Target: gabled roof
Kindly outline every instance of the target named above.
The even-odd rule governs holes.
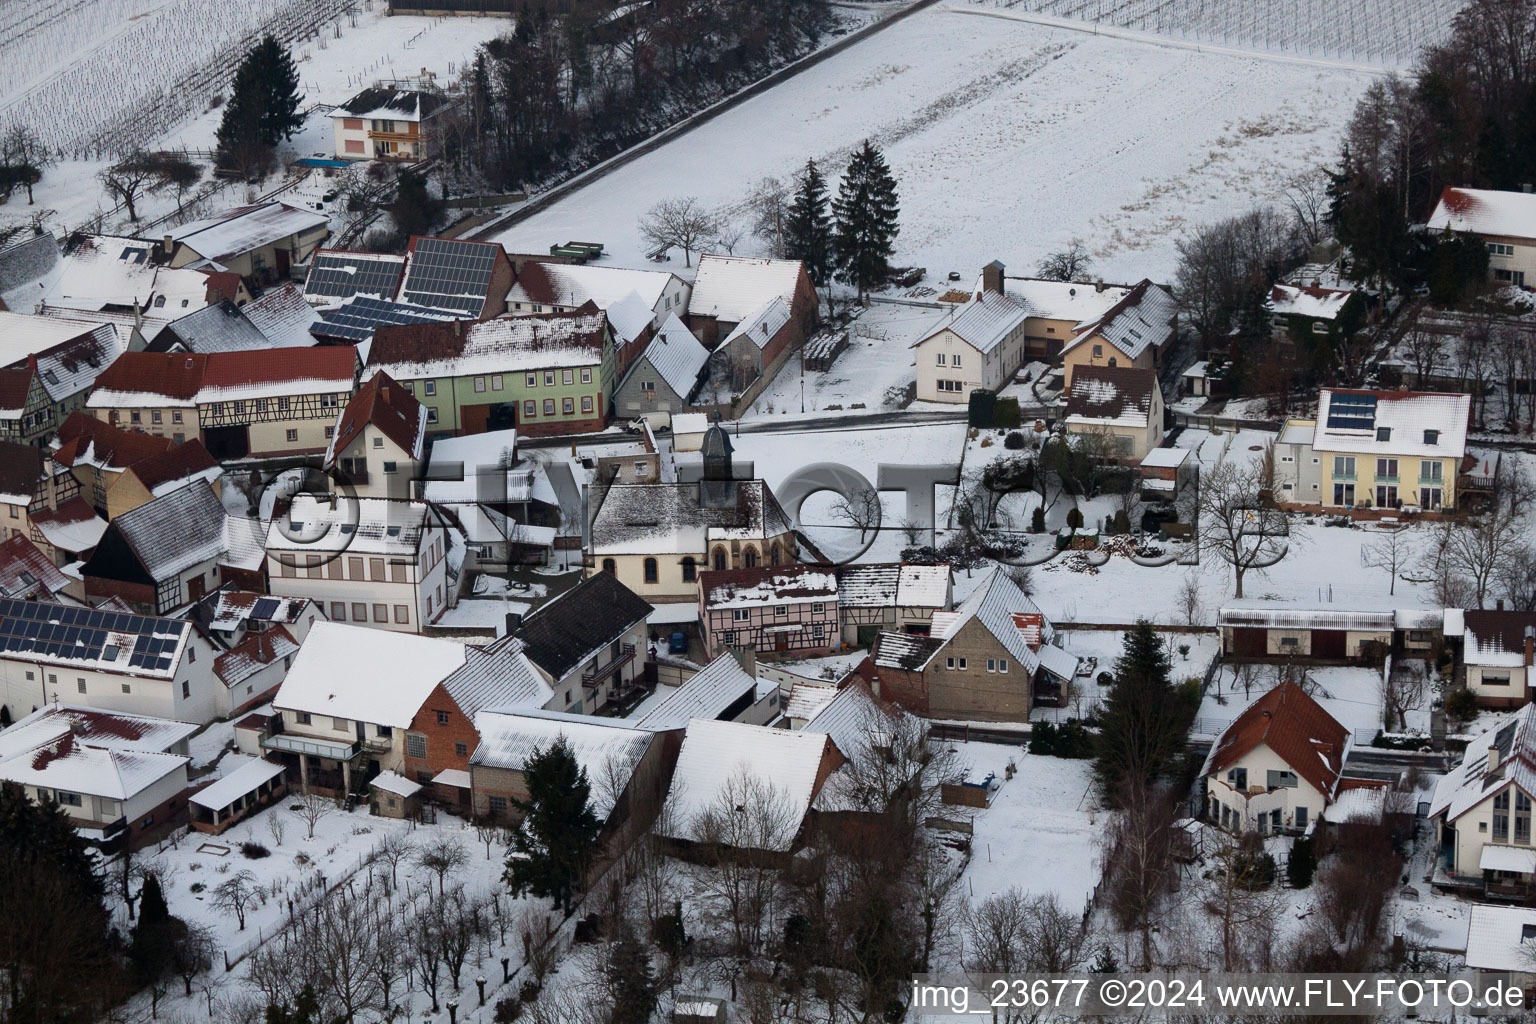
[[[63,551],[75,553],[87,551],[96,546],[109,525],[83,498],[76,496],[61,502],[56,510],[40,510],[31,516],[32,525],[38,529],[48,544]]]
[[[1146,348],[1153,345],[1162,346],[1173,338],[1178,305],[1171,292],[1166,288],[1143,279],[1099,319],[1086,325],[1079,325],[1079,331],[1064,347],[1064,352],[1095,336],[1101,336],[1131,359],[1139,357]]]
[[[790,320],[790,308],[783,298],[774,296],[753,311],[737,325],[721,343],[721,348],[739,339],[745,339],[759,349],[765,349],[770,342]]]
[[[104,420],[95,418],[79,409],[69,415],[59,429],[57,436],[59,444],[52,454],[53,461],[68,467],[83,465],[109,471],[120,471],[138,463],[170,451],[175,446],[172,439],[124,429]]]
[[[774,297],[779,297],[792,309],[804,265],[798,260],[778,260],[704,254],[700,257],[688,308],[688,315],[710,317],[726,323],[738,323],[747,319]]]
[[[856,679],[848,685],[838,690],[837,695],[810,718],[804,727],[805,731],[827,734],[844,755],[851,758],[857,756],[871,738],[871,733],[889,728],[892,719],[902,712],[883,707],[877,702],[863,681]]]
[[[447,103],[446,97],[435,93],[378,87],[364,89],[332,110],[330,116],[413,121],[419,121],[431,116]]]
[[[742,608],[768,605],[836,601],[838,593],[838,577],[831,568],[807,565],[784,565],[722,570],[712,570],[699,573],[699,589],[705,608]]]
[[[0,544],[0,597],[39,597],[48,600],[61,593],[71,582],[28,537],[18,532]]]
[[[91,668],[100,671],[171,679],[193,633],[191,624],[181,620],[108,611],[56,603],[0,599],[0,651],[6,659]]]
[[[327,304],[361,295],[386,300],[392,300],[397,292],[406,262],[406,256],[320,248],[314,252],[303,290],[303,296],[307,301],[318,304]]]
[[[299,288],[290,282],[268,290],[259,297],[239,308],[249,322],[266,340],[266,348],[310,347],[318,343],[310,328],[320,318],[320,314],[305,300]]]
[[[1479,972],[1498,972],[1529,976],[1536,965],[1536,908],[1476,904],[1471,907],[1466,942],[1465,960],[1468,967]]]
[[[1536,704],[1526,704],[1517,711],[1511,719],[1469,741],[1459,764],[1436,785],[1429,812],[1431,818],[1444,814],[1450,823],[1479,805],[1488,797],[1509,785],[1516,785],[1526,794],[1536,798]],[[1497,752],[1496,762],[1490,772],[1490,752]]]
[[[1315,451],[1461,459],[1465,452],[1471,404],[1470,394],[1452,393],[1323,388],[1319,393],[1319,408],[1312,444]]]
[[[944,332],[950,332],[983,354],[989,353],[1029,317],[1028,310],[1009,296],[983,290],[969,302],[958,308],[951,319],[931,330],[910,347],[916,347]]]
[[[14,783],[95,796],[120,801],[131,799],[172,773],[184,770],[190,759],[185,756],[147,751],[114,749],[97,746],[79,740],[72,734],[67,734],[55,741],[0,762],[0,779]]]
[[[708,482],[645,484],[616,484],[610,487],[592,522],[592,548],[599,554],[689,552],[703,552],[711,541],[746,540],[764,541],[791,532],[790,521],[765,482],[758,480],[740,480],[727,485],[728,496],[718,504],[704,500]]]
[[[465,663],[467,646],[457,641],[338,623],[316,621],[272,702],[277,709],[307,712],[403,729],[408,728],[433,689]]]
[[[1315,629],[1369,631],[1391,631],[1395,624],[1394,612],[1357,611],[1332,608],[1314,609],[1287,607],[1275,608],[1228,607],[1218,610],[1218,626],[1294,629]]]
[[[232,352],[266,349],[273,347],[262,333],[231,300],[227,300],[199,309],[168,324],[159,333],[150,347],[150,351],[172,351],[178,342],[185,351],[196,353]]]
[[[1527,636],[1536,639],[1536,612],[1466,609],[1463,613],[1464,659],[1467,664],[1479,666],[1508,667],[1523,665]]]
[[[310,598],[267,595],[250,591],[222,589],[207,596],[200,605],[207,610],[203,620],[209,629],[224,631],[244,630],[253,619],[259,624],[296,624],[306,609],[312,606]]]
[[[109,324],[88,320],[0,311],[0,367],[26,367],[34,359],[39,380],[52,401],[59,402],[92,386],[122,351],[116,329]]]
[[[505,296],[492,294],[495,270],[500,265],[511,268],[500,243],[416,236],[409,243],[407,264],[397,297],[403,301],[425,306],[459,311],[474,319],[483,316],[492,302],[499,303]]]
[[[1520,192],[1449,187],[1443,191],[1436,208],[1426,224],[1431,229],[1530,239],[1536,239],[1536,195]]]
[[[547,674],[559,680],[649,616],[652,606],[629,590],[612,573],[598,572],[538,609],[523,622],[516,635],[523,642],[526,655]]]
[[[344,451],[370,424],[412,458],[419,461],[422,457],[427,417],[423,406],[408,392],[381,370],[374,374],[342,408],[338,416],[334,433],[326,454],[325,465],[329,467],[334,464],[338,452]]]
[[[414,558],[425,532],[440,523],[435,516],[429,521],[429,508],[424,502],[378,498],[364,498],[348,501],[335,500],[331,497],[300,493],[295,496],[286,515],[271,522],[266,535],[266,548],[272,552],[284,551],[284,559],[296,552],[305,555],[331,553],[399,555]]]
[[[276,201],[228,209],[210,218],[185,224],[168,232],[174,241],[189,248],[206,259],[223,262],[292,236],[305,234],[329,224],[325,214],[305,210]]]
[[[181,444],[133,463],[128,469],[155,498],[161,496],[195,481],[210,483],[223,475],[223,469],[207,450],[199,439],[194,438]]]
[[[1069,424],[1147,427],[1152,415],[1153,395],[1159,384],[1154,370],[1133,367],[1078,365],[1073,368],[1071,386],[1066,405],[1066,419]]]
[[[642,357],[664,381],[673,394],[686,403],[690,399],[708,360],[710,353],[674,314],[669,314],[654,338],[647,347]]]
[[[0,734],[0,762],[71,734],[84,743],[104,749],[164,753],[172,751],[200,729],[197,725],[173,720],[53,702],[22,718]]]
[[[202,562],[217,559],[227,550],[225,531],[227,513],[211,488],[197,483],[171,491],[117,517],[107,529],[119,533],[150,576],[157,581],[169,578]],[[86,575],[90,574],[94,557],[86,565]]]
[[[25,412],[35,372],[30,364],[24,366],[0,369],[0,419],[11,420],[20,420]]]
[[[380,327],[413,324],[437,323],[455,320],[464,316],[462,312],[440,310],[358,294],[337,305],[325,309],[310,327],[311,333],[317,337],[329,338],[359,345],[359,352],[363,351],[362,343],[371,341]]]
[[[717,658],[632,723],[636,728],[658,731],[685,729],[692,719],[719,719],[745,696],[756,693],[757,680],[742,669],[733,656],[726,654]]]
[[[209,357],[205,355],[177,353],[126,352],[98,377],[96,387],[87,403],[90,408],[101,408],[119,404],[128,405],[160,404],[195,406]]]
[[[882,630],[877,638],[873,663],[876,667],[918,672],[922,671],[946,644],[945,638],[910,633]]]
[[[504,637],[484,647],[467,646],[465,664],[444,679],[444,686],[462,713],[472,721],[481,710],[543,707],[554,694],[524,653],[522,642],[512,637]]]
[[[23,240],[0,246],[0,308],[7,306],[19,310],[30,310],[43,296],[60,259],[58,243],[52,234],[45,232]]]
[[[1248,707],[1228,726],[1207,757],[1202,776],[1224,772],[1260,745],[1264,745],[1327,799],[1332,800],[1352,734],[1297,684],[1287,681],[1275,687]]]
[[[280,625],[267,630],[251,631],[235,646],[216,657],[213,666],[214,672],[226,686],[233,687],[273,663],[298,652],[301,646],[284,627]]]
[[[625,344],[635,341],[652,325],[655,315],[637,292],[631,291],[628,295],[608,305],[604,310],[616,341]]]
[[[596,816],[605,820],[612,810],[616,795],[607,781],[613,778],[626,784],[653,741],[653,734],[616,719],[530,710],[507,713],[486,710],[473,718],[480,742],[470,759],[471,765],[521,772],[535,753],[546,751],[563,737],[579,767],[585,771],[590,788],[589,801]]]
[[[516,282],[507,297],[508,301],[575,307],[591,301],[604,310],[632,295],[637,295],[649,313],[660,303],[667,287],[676,277],[669,272],[587,265],[567,264],[531,260],[521,264]]]
[[[1277,284],[1271,287],[1269,302],[1272,312],[1277,315],[1297,316],[1330,321],[1336,319],[1354,293],[1350,291],[1298,285]]]
[[[1125,285],[1108,285],[1092,282],[1058,281],[1035,278],[1010,278],[1005,279],[1007,294],[1025,307],[1031,317],[1066,321],[1082,325],[1096,321],[1128,295],[1131,289]]]
[[[1041,665],[1041,651],[1054,634],[1053,627],[1041,611],[1000,568],[994,568],[987,580],[977,587],[967,599],[952,612],[934,612],[930,636],[948,643],[969,620],[975,619],[1002,645],[1027,672],[1032,673]]]
[[[787,834],[761,838],[769,849],[781,852],[792,848],[797,831],[817,792],[822,762],[832,744],[823,733],[785,730],[747,724],[696,719],[688,723],[666,800],[669,812],[657,824],[669,838],[696,839],[695,827],[701,814],[715,809],[735,776],[746,776],[772,788],[784,816],[797,826]]]
[[[307,348],[269,348],[196,354],[149,352],[124,352],[100,378],[86,405],[92,409],[131,406],[189,406],[225,401],[353,391],[357,370],[357,352],[349,346],[319,346]]]
[[[368,359],[369,365],[387,369],[396,379],[409,380],[431,377],[520,372],[526,370],[559,367],[595,366],[602,362],[607,325],[605,314],[590,305],[571,312],[505,317],[471,323],[461,321],[377,327]]]

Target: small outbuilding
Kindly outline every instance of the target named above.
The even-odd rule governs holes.
[[[258,758],[242,759],[244,763],[189,798],[190,824],[195,831],[218,834],[281,797],[286,791],[284,766]]]
[[[415,818],[420,814],[422,785],[390,770],[379,773],[369,784],[371,813],[377,816],[401,819]]]

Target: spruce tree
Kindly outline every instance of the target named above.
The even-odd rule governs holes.
[[[129,951],[129,957],[138,978],[142,983],[148,983],[161,977],[170,969],[173,957],[174,927],[178,922],[171,916],[158,879],[151,874],[145,879],[140,896],[140,908]]]
[[[648,1024],[657,1004],[658,987],[650,956],[645,947],[626,931],[614,945],[606,970],[615,997],[611,1017],[612,1024]]]
[[[299,110],[303,97],[298,91],[299,75],[288,48],[268,34],[248,52],[236,71],[227,105],[216,136],[220,152],[243,169],[252,166],[258,153],[274,150],[280,139],[291,139],[304,120]]]
[[[895,182],[881,153],[868,139],[853,156],[832,205],[835,220],[834,253],[839,279],[856,287],[861,301],[870,289],[884,285],[890,274],[889,262],[898,230],[899,205]]]
[[[1107,798],[1116,800],[1127,783],[1149,783],[1172,766],[1182,752],[1194,709],[1185,695],[1170,681],[1170,664],[1162,643],[1150,622],[1142,619],[1124,635],[1122,653],[1115,665],[1115,680],[1100,716],[1100,729],[1095,776]]]
[[[832,229],[829,214],[825,180],[813,161],[809,160],[799,178],[797,189],[789,209],[785,232],[785,244],[790,258],[802,261],[814,286],[823,287],[830,282],[833,268],[832,245]]]
[[[601,825],[589,804],[590,784],[585,770],[577,762],[563,734],[548,749],[535,751],[524,767],[524,779],[529,799],[512,801],[524,815],[514,831],[504,879],[515,893],[530,892],[536,896],[550,898],[562,912],[569,914],[573,895],[583,881]]]

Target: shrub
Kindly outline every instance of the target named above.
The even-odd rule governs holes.
[[[1066,525],[1074,530],[1082,528],[1084,524],[1084,518],[1080,509],[1074,507],[1068,513],[1066,519]]]
[[[1456,719],[1463,724],[1470,723],[1478,716],[1478,708],[1475,695],[1468,689],[1463,687],[1452,692],[1445,700],[1445,710],[1448,716]]]
[[[206,889],[206,884],[199,882],[194,882],[189,887],[189,891],[194,894],[198,894],[204,892]]]
[[[525,1003],[530,1003],[536,1000],[541,990],[539,983],[530,978],[524,981],[519,988],[518,998]]]
[[[1288,881],[1293,888],[1300,889],[1307,888],[1312,882],[1316,867],[1316,857],[1310,837],[1299,837],[1293,843],[1287,866]]]
[[[1096,678],[1096,682],[1101,686],[1110,686],[1114,685],[1114,676],[1109,671],[1101,671]]]
[[[1273,857],[1265,851],[1255,832],[1244,837],[1242,848],[1232,858],[1228,869],[1233,872],[1234,882],[1238,887],[1251,891],[1259,891],[1272,885],[1276,876],[1276,865]]]
[[[523,1008],[521,1000],[514,996],[504,998],[497,1001],[493,1021],[497,1024],[511,1024],[519,1018]]]
[[[1069,759],[1090,759],[1095,756],[1093,736],[1080,721],[1070,720],[1059,725],[1048,722],[1037,722],[1032,725],[1029,749],[1030,753]]]
[[[1116,534],[1126,534],[1130,532],[1130,522],[1129,517],[1126,511],[1122,509],[1116,512],[1113,519],[1113,532]]]
[[[997,397],[993,404],[991,426],[999,428],[1017,428],[1021,422],[1021,413],[1018,399],[1011,397]]]
[[[248,859],[261,859],[270,856],[270,850],[265,846],[257,842],[251,841],[246,841],[241,844],[240,848],[243,855]]]
[[[1011,450],[1022,450],[1025,446],[1025,436],[1019,431],[1011,431],[1006,436],[1004,442],[1004,447]]]
[[[1032,513],[1031,522],[1031,531],[1038,534],[1045,532],[1045,514],[1042,506],[1036,506]]]

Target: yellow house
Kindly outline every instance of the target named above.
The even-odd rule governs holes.
[[[1156,374],[1152,370],[1129,367],[1083,366],[1075,376],[1067,399],[1065,423],[1070,434],[1103,437],[1106,443],[1096,454],[1102,457],[1138,461],[1160,445],[1163,437],[1164,406]]]
[[[1165,287],[1143,279],[1098,319],[1081,326],[1062,351],[1065,384],[1070,389],[1074,368],[1080,366],[1133,367],[1156,371],[1159,367],[1161,354],[1177,336],[1177,304],[1171,292]]]
[[[1504,724],[1468,742],[1461,763],[1437,783],[1428,815],[1438,828],[1437,874],[1447,875],[1455,884],[1481,891],[1485,896],[1518,900],[1528,897],[1536,880],[1536,845],[1533,841],[1532,803],[1536,796],[1536,774],[1530,766],[1536,763],[1536,705],[1526,705]]]
[[[1310,456],[1318,461],[1319,487],[1315,501],[1323,506],[1436,509],[1456,507],[1456,476],[1465,455],[1471,399],[1465,394],[1351,389],[1324,389],[1320,392],[1318,419],[1314,422]],[[1299,493],[1295,500],[1312,503],[1310,495]]]

